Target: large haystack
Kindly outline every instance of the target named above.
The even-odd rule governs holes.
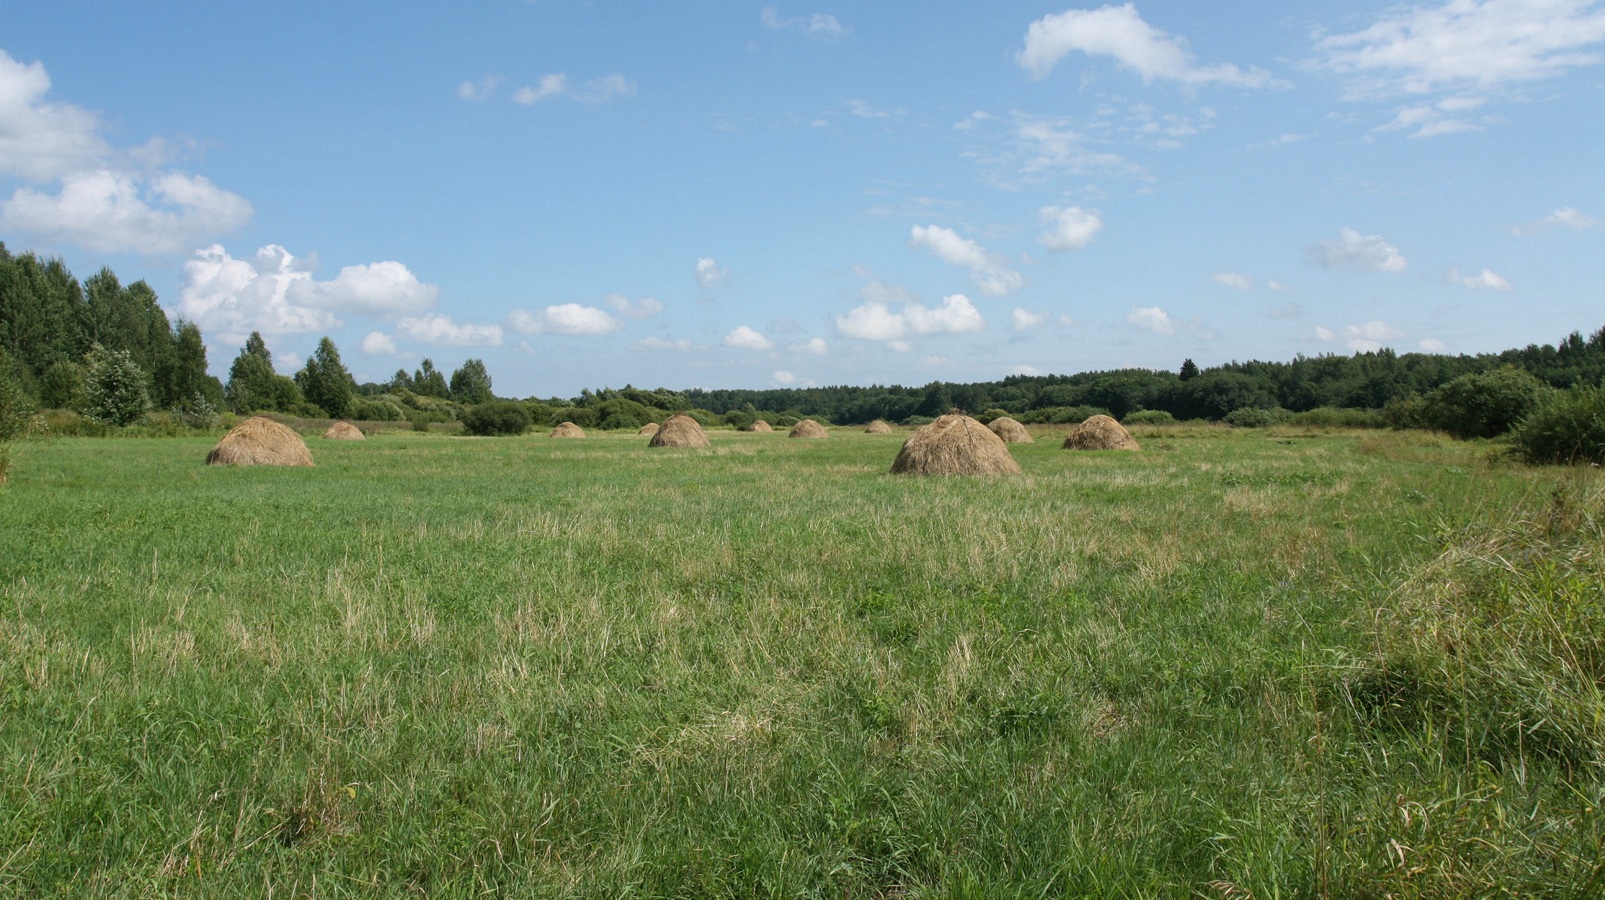
[[[585,432],[578,426],[571,422],[565,421],[554,428],[550,435],[553,438],[582,438],[586,437]]]
[[[905,442],[891,468],[893,474],[945,475],[1019,474],[1021,470],[1010,454],[1005,442],[977,420],[954,411],[916,430]]]
[[[641,427],[638,431],[638,434],[651,436],[657,434],[660,428],[660,426],[656,423],[649,422]]]
[[[998,435],[1005,443],[1034,443],[1034,439],[1025,426],[1013,418],[1005,416],[993,420],[987,426],[993,433]]]
[[[1118,421],[1106,415],[1094,415],[1076,427],[1066,439],[1063,445],[1063,449],[1094,450],[1128,450],[1135,451],[1141,449],[1138,444]]]
[[[882,420],[875,420],[866,427],[864,431],[869,434],[890,434],[894,431],[889,424]]]
[[[756,419],[750,427],[750,431],[754,433],[773,433],[773,428],[767,421],[760,419]]]
[[[665,421],[649,442],[649,447],[710,447],[709,441],[701,426],[694,418],[684,414],[675,414]]]
[[[270,465],[310,467],[314,465],[311,455],[300,435],[291,429],[266,417],[258,416],[246,420],[229,432],[210,452],[206,461],[208,465]]]
[[[828,437],[828,432],[823,426],[811,419],[804,419],[793,427],[789,434],[789,438],[799,438],[816,439]]]
[[[324,439],[337,440],[364,440],[365,436],[362,431],[348,421],[338,421],[330,426],[323,435]]]

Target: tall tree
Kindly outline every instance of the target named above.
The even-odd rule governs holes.
[[[355,392],[354,380],[342,363],[338,350],[330,338],[326,336],[320,340],[317,348],[301,370],[295,377],[296,384],[300,387],[307,401],[320,407],[332,418],[346,418],[350,413]]]
[[[224,393],[228,404],[235,412],[242,413],[279,409],[278,403],[281,391],[275,380],[277,376],[273,368],[271,356],[259,332],[252,332],[243,348],[230,367],[229,377]]]
[[[450,389],[451,399],[459,404],[472,405],[487,402],[494,399],[491,379],[482,360],[477,358],[465,360],[462,366],[453,372],[450,381]]]
[[[415,394],[449,400],[450,392],[445,376],[436,369],[431,359],[425,358],[421,364],[421,368],[414,372],[412,389]]]

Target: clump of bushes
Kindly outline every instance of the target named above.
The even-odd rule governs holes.
[[[1566,464],[1591,463],[1605,465],[1605,387],[1580,385],[1564,391],[1553,392],[1542,401],[1534,411],[1517,425],[1512,435],[1517,453],[1527,462],[1537,464],[1559,463]]]
[[[1235,427],[1250,428],[1261,428],[1286,422],[1292,413],[1282,408],[1265,408],[1248,406],[1232,410],[1223,418],[1226,423]]]
[[[1439,430],[1460,438],[1492,438],[1506,433],[1522,419],[1536,409],[1540,401],[1551,389],[1527,371],[1506,366],[1496,370],[1463,375],[1440,386],[1424,396],[1414,396],[1390,402],[1382,414],[1388,425],[1395,428],[1425,428]]]
[[[523,403],[510,400],[499,400],[470,407],[462,419],[464,430],[467,434],[481,436],[516,435],[524,433],[531,425],[531,415]]]
[[[1381,413],[1375,410],[1333,407],[1319,407],[1306,411],[1292,414],[1287,420],[1287,424],[1310,427],[1341,428],[1380,428],[1384,421]]]
[[[1126,425],[1166,425],[1175,424],[1177,421],[1171,413],[1165,410],[1139,410],[1128,414],[1122,423]]]

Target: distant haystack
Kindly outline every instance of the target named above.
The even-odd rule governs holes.
[[[710,447],[709,441],[701,426],[694,418],[684,414],[675,414],[665,421],[649,442],[649,447]]]
[[[1106,415],[1094,415],[1076,427],[1066,439],[1063,445],[1063,449],[1094,450],[1128,450],[1135,451],[1141,449],[1138,444],[1118,421]]]
[[[210,452],[206,461],[207,465],[272,465],[310,467],[314,465],[311,455],[300,435],[291,429],[266,417],[258,416],[246,420],[229,432]]]
[[[756,433],[773,433],[773,428],[767,421],[760,419],[756,419],[750,427],[750,431]]]
[[[894,431],[889,424],[882,420],[875,420],[865,428],[864,433],[873,434],[890,434]]]
[[[793,427],[789,434],[789,438],[806,438],[815,439],[828,437],[828,432],[823,426],[811,419],[804,419]]]
[[[553,438],[582,438],[586,437],[585,432],[578,426],[571,422],[565,421],[554,428],[550,435]]]
[[[657,434],[660,428],[660,426],[656,423],[649,422],[641,427],[638,431],[638,434],[651,436]]]
[[[993,420],[986,426],[1006,443],[1034,443],[1034,439],[1024,425],[1010,417],[1004,416]]]
[[[322,436],[326,439],[335,440],[364,440],[365,436],[362,431],[352,424],[345,421],[338,421],[329,427]]]
[[[1010,454],[1003,440],[975,419],[953,411],[918,429],[905,442],[891,468],[893,474],[946,475],[1018,474],[1022,471]]]

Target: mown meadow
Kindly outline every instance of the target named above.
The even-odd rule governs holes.
[[[1597,470],[1514,466],[1489,445],[1409,432],[1171,427],[1134,430],[1143,452],[1067,453],[1052,432],[1013,448],[1023,476],[923,479],[886,473],[902,438],[838,428],[820,442],[715,430],[711,450],[653,450],[638,436],[475,438],[395,431],[352,443],[308,438],[316,469],[204,467],[214,437],[36,439],[15,446],[10,484],[0,486],[0,896],[1002,897],[1595,897],[1604,891],[1605,482]]]

